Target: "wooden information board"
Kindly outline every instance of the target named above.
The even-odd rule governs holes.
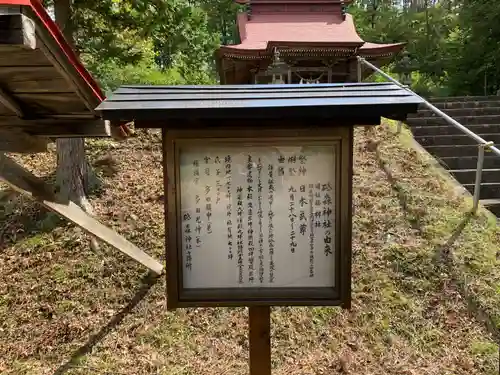
[[[212,306],[301,304],[338,305],[349,300],[350,282],[350,221],[345,220],[349,215],[350,199],[350,128],[337,128],[297,137],[297,133],[273,132],[271,138],[249,137],[247,132],[235,131],[214,137],[213,132],[206,132],[204,137],[193,138],[193,132],[170,131],[165,134],[165,157],[172,162],[166,188],[169,192],[166,208],[169,218],[168,255],[169,274],[168,308],[187,306]]]
[[[344,83],[323,85],[164,86],[124,86],[98,107],[106,120],[134,120],[135,127],[162,128],[166,233],[167,309],[210,306],[249,306],[250,375],[271,375],[270,313],[272,305],[317,305],[351,307],[351,259],[353,127],[379,125],[382,116],[396,120],[404,120],[408,112],[415,112],[422,99],[392,83]]]

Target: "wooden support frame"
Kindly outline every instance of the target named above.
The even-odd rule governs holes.
[[[35,27],[33,21],[24,15],[20,6],[10,6],[0,5],[0,17],[6,21],[2,23],[7,27],[0,30],[0,41],[1,45],[9,45],[29,49],[34,49],[37,47],[35,33]]]
[[[28,134],[18,129],[2,129],[0,126],[0,152],[30,153],[35,153],[46,152],[48,148],[47,146],[51,141],[47,137],[36,136]]]
[[[14,113],[19,117],[24,117],[24,112],[21,107],[17,102],[12,95],[7,92],[1,87],[0,88],[0,103],[2,104],[8,109]]]
[[[67,57],[61,49],[56,46],[56,42],[50,32],[47,28],[37,24],[35,28],[36,32],[35,31],[36,38],[42,43],[39,43],[39,47],[43,52],[52,64],[72,87],[75,87],[77,95],[81,98],[87,108],[91,113],[95,113],[95,107],[99,104],[100,100],[92,93],[81,76],[72,73],[76,68],[69,62]],[[35,23],[41,23],[37,15],[33,13],[32,9],[28,8],[23,8],[22,10],[23,14]]]
[[[249,308],[249,345],[250,353],[249,357],[250,361],[250,375],[271,375],[271,357],[270,314],[270,306],[254,306]]]
[[[76,204],[72,202],[63,202],[59,201],[46,183],[5,155],[0,154],[0,179],[7,183],[11,188],[36,201],[74,223],[89,233],[100,239],[145,266],[153,272],[160,275],[163,271],[163,267],[160,263],[113,230],[107,227],[88,214]]]
[[[107,137],[111,136],[111,125],[104,120],[95,118],[85,119],[68,119],[70,120],[46,118],[34,120],[22,119],[12,116],[0,116],[0,132],[15,131],[24,132],[30,135],[49,137],[67,138],[76,137]]]

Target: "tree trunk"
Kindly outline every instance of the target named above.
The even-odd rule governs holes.
[[[87,194],[99,185],[99,181],[88,162],[85,153],[84,140],[80,138],[62,138],[56,140],[57,150],[57,161],[56,182],[59,196],[65,200],[70,200],[77,204],[89,213],[93,212],[92,208],[87,199]]]
[[[64,200],[70,200],[77,204],[89,214],[93,214],[93,210],[91,205],[86,196],[90,191],[98,186],[99,181],[88,162],[85,153],[85,143],[83,138],[61,138],[56,140],[57,158],[56,183],[59,197]],[[54,0],[54,10],[56,22],[68,42],[74,49],[73,30],[74,30],[71,19],[71,4],[72,0]],[[91,245],[95,249],[97,245],[96,239],[92,239]]]

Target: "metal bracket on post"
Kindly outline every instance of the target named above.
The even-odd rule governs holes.
[[[478,156],[476,172],[476,177],[474,191],[473,204],[473,208],[472,213],[476,214],[478,209],[480,197],[480,193],[482,177],[484,158],[485,148],[488,147],[488,148],[494,145],[494,142],[491,141],[484,144],[478,144]]]

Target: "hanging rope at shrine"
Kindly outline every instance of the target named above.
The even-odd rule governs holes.
[[[325,72],[321,73],[317,78],[312,78],[308,79],[301,76],[299,73],[295,72],[294,72],[300,79],[299,85],[300,84],[318,84],[320,83],[322,78],[325,74]]]

